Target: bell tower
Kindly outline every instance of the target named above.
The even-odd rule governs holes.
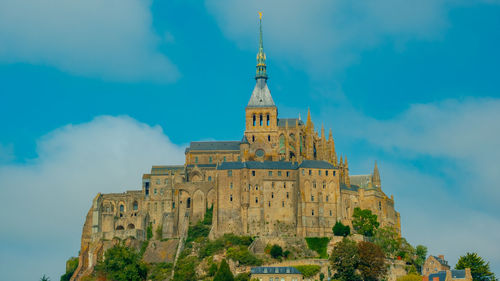
[[[273,100],[267,84],[266,56],[263,49],[262,26],[262,13],[259,12],[260,37],[259,38],[259,50],[257,55],[256,76],[255,74],[256,83],[249,102],[246,108],[246,125],[245,136],[250,144],[250,148],[249,155],[253,158],[257,158],[269,160],[276,154],[275,148],[272,144],[278,142],[278,125],[277,108]]]

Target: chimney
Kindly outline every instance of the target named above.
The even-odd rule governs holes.
[[[439,255],[438,257],[444,261],[444,255]]]

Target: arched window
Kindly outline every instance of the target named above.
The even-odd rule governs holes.
[[[136,201],[134,201],[133,206],[133,210],[136,211],[138,210],[138,202]]]
[[[252,135],[252,142],[255,142],[255,137],[256,136]]]
[[[323,187],[324,190],[326,187],[326,182],[324,180],[322,185]]]
[[[312,216],[314,216],[314,210],[312,210]]]
[[[120,225],[116,227],[116,230],[124,230],[124,227]]]
[[[263,126],[263,117],[261,113],[260,116],[260,126]]]
[[[284,135],[280,135],[279,140],[279,152],[280,154],[284,154],[285,152],[285,137]]]
[[[269,134],[268,136],[268,140],[270,143],[271,139],[271,136]]]
[[[269,126],[270,124],[270,116],[271,115],[267,114],[267,120],[266,125]]]
[[[253,126],[256,126],[256,116],[254,113],[253,118]]]
[[[188,198],[187,201],[187,208],[190,208],[191,202],[191,198]]]
[[[135,229],[135,225],[131,223],[131,225],[130,223],[127,227],[127,229]]]
[[[122,204],[120,204],[120,205],[119,209],[120,207],[120,212],[124,212],[124,205]]]

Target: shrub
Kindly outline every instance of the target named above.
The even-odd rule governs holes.
[[[286,258],[290,257],[291,252],[289,250],[285,250],[283,253],[283,256]]]
[[[121,245],[117,245],[105,251],[105,257],[103,261],[99,261],[94,270],[99,274],[105,276],[106,279],[118,281],[135,280],[145,280],[147,273],[147,267],[140,259],[140,255],[133,249]]]
[[[223,260],[222,260],[218,270],[214,278],[214,281],[233,281],[234,279],[234,277],[225,259]]]
[[[342,222],[338,221],[337,221],[332,229],[333,233],[337,236],[341,236],[345,237],[349,235],[350,233],[350,227],[347,225],[342,224]]]
[[[256,256],[249,252],[247,247],[243,246],[238,246],[236,247],[232,247],[228,249],[227,253],[227,257],[233,259],[231,260],[237,261],[241,264],[246,265],[261,265],[262,261],[256,257]]]
[[[276,259],[283,256],[283,248],[278,245],[274,244],[271,248],[270,253],[271,256]]]
[[[252,274],[244,272],[246,273],[241,273],[235,276],[234,281],[250,281],[250,277],[251,275]]]
[[[152,223],[150,222],[148,226],[146,232],[147,230],[147,240],[150,240],[153,236]]]
[[[218,267],[216,263],[212,263],[209,268],[208,271],[208,276],[212,277],[213,276],[217,273],[218,269]]]
[[[319,265],[299,265],[293,267],[300,271],[305,278],[309,278],[314,276],[319,273],[319,272],[321,268]]]
[[[193,256],[188,256],[178,260],[175,267],[175,271],[173,280],[176,281],[196,281],[198,280],[196,272],[196,267],[198,264],[197,258]]]
[[[325,237],[308,237],[310,238],[305,238],[309,249],[316,251],[319,254],[320,258],[328,258],[327,250],[327,246],[330,240],[329,238]]]
[[[207,208],[205,213],[204,218],[202,222],[202,224],[206,225],[210,225],[212,224],[213,212],[213,204],[211,208]]]
[[[149,271],[148,276],[148,280],[165,280],[169,278],[171,274],[173,266],[173,263],[168,263],[163,262],[159,263],[153,264]]]
[[[191,242],[200,237],[208,237],[209,231],[210,233],[210,228],[206,225],[204,225],[201,221],[196,224],[192,226],[189,227],[188,231],[188,235],[186,239],[186,243],[187,243]]]
[[[79,259],[77,257],[73,257],[69,259],[68,259],[66,263],[66,270],[65,274],[61,276],[60,280],[63,281],[69,281],[74,272],[78,266]]]

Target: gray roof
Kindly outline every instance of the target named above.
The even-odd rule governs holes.
[[[151,174],[166,174],[172,171],[183,170],[185,166],[181,165],[172,165],[170,166],[153,166],[151,170]]]
[[[443,265],[448,266],[448,262],[446,260],[442,259],[441,258],[437,256],[433,256],[439,263]]]
[[[197,166],[201,168],[214,168],[218,165],[214,164],[190,164],[186,166],[190,168]]]
[[[252,268],[251,269],[251,274],[301,274],[301,272],[295,268],[293,267],[254,267]]]
[[[278,119],[278,126],[281,127],[286,127],[287,122],[288,123],[288,127],[291,128],[295,127],[297,121],[299,125],[303,125],[304,124],[303,121],[296,118],[287,118],[281,119],[282,118]]]
[[[372,175],[351,175],[349,176],[350,180],[350,183],[361,187],[362,188],[366,188],[368,187],[372,180]]]
[[[275,105],[265,79],[257,79],[257,81],[248,104],[247,107],[274,107]]]
[[[217,169],[220,170],[248,169],[274,169],[291,170],[295,170],[299,167],[296,162],[279,161],[267,161],[261,162],[253,161],[241,162],[224,162],[219,165]]]
[[[312,168],[329,169],[333,169],[334,167],[333,165],[325,161],[317,160],[304,160],[300,165],[299,167],[302,168]]]
[[[191,142],[189,147],[186,150],[186,152],[193,151],[207,151],[222,150],[239,151],[240,149],[240,141],[206,141],[204,142]]]
[[[452,279],[465,279],[465,270],[451,270]],[[439,279],[439,281],[445,281],[446,277],[446,271],[439,271],[438,273],[430,274],[429,277],[429,281],[431,281],[435,278],[433,277],[438,277]]]
[[[357,191],[356,192],[359,190],[359,186],[355,185],[350,184],[352,185],[349,186],[345,185],[346,184],[341,184],[340,187],[341,191],[342,190]]]

